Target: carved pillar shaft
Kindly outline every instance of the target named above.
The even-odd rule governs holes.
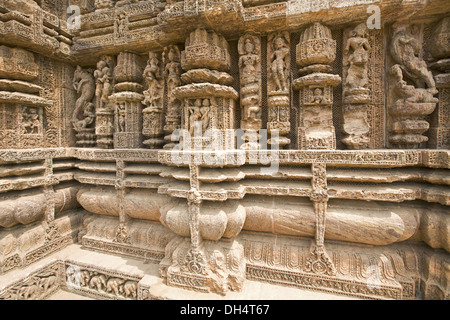
[[[336,275],[336,270],[332,261],[326,252],[324,238],[325,240],[326,217],[328,198],[326,168],[326,164],[312,164],[312,171],[313,176],[312,181],[312,187],[311,200],[313,204],[316,217],[316,227],[315,242],[311,251],[311,256],[306,260],[305,271],[318,274]]]
[[[114,138],[114,148],[140,148],[142,144],[142,102],[144,99],[142,83],[143,63],[140,57],[136,54],[129,52],[121,52],[117,59],[117,65],[114,71],[114,77],[116,82],[115,87],[116,91],[111,97],[115,107],[115,116],[114,125],[115,129]]]
[[[332,109],[333,101],[333,90],[341,81],[340,76],[328,73],[331,71],[331,65],[335,59],[336,55],[336,43],[332,38],[331,31],[317,22],[303,33],[297,46],[297,64],[301,68],[299,72],[305,75],[293,81],[293,88],[300,91],[300,103],[298,137],[298,145],[299,149],[336,149],[336,136],[333,121]]]
[[[127,229],[127,225],[129,218],[125,211],[124,205],[126,190],[124,184],[125,172],[124,174],[125,162],[122,160],[116,160],[116,182],[115,186],[117,194],[119,214],[119,225],[115,235],[114,242],[125,243],[129,242],[129,238]]]

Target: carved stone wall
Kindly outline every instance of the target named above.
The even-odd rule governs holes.
[[[287,1],[256,0],[210,1],[85,0],[63,1],[6,0],[0,3],[0,285],[0,299],[44,299],[60,288],[98,299],[145,299],[153,297],[146,273],[107,268],[100,262],[61,258],[56,264],[39,265],[45,258],[75,243],[84,252],[95,252],[103,256],[141,260],[155,267],[165,286],[227,295],[231,291],[241,292],[247,279],[372,299],[449,299],[448,279],[449,253],[449,180],[450,86],[449,9],[446,1],[367,1],[356,6],[354,1]],[[80,8],[80,16],[70,16],[64,7],[70,3]],[[368,11],[370,4],[380,9],[380,26]],[[31,277],[21,278],[20,270],[32,267]]]

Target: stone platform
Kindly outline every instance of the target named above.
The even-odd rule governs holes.
[[[29,280],[38,275],[48,273],[55,264],[59,266],[59,271],[63,271],[65,266],[72,266],[72,270],[77,267],[99,274],[105,273],[107,287],[112,275],[116,278],[141,279],[137,282],[135,298],[133,292],[127,297],[122,296],[119,289],[119,295],[115,295],[113,291],[103,287],[99,291],[94,284],[83,287],[74,285],[64,272],[59,272],[57,281],[47,288],[47,292],[34,291],[33,295],[26,298],[53,300],[106,300],[127,299],[132,300],[141,299],[164,300],[291,300],[358,300],[359,298],[281,286],[249,280],[245,282],[242,292],[230,292],[225,296],[217,294],[194,292],[174,287],[170,287],[164,284],[158,273],[158,265],[154,263],[146,263],[132,258],[109,255],[82,249],[80,245],[73,244],[29,267],[16,271],[14,279],[7,275],[0,276],[0,296],[6,292],[17,293],[23,297],[26,292],[25,288],[30,287]]]

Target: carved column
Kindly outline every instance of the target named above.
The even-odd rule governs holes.
[[[144,99],[143,93],[142,78],[144,68],[143,63],[139,55],[129,52],[121,52],[117,58],[117,65],[114,70],[115,86],[115,93],[110,97],[115,104],[114,135],[114,148],[140,148],[142,145],[142,102]]]
[[[163,138],[167,141],[163,149],[172,149],[177,141],[177,137],[172,135],[176,130],[181,128],[181,101],[175,97],[174,90],[182,84],[181,79],[181,75],[182,71],[180,59],[181,59],[181,53],[179,47],[175,45],[170,46],[165,48],[164,53],[164,72],[167,90],[167,110],[165,120],[164,133],[167,135]]]
[[[223,295],[230,290],[236,291],[241,290],[245,277],[245,261],[242,243],[234,238],[239,234],[244,225],[246,214],[244,207],[235,201],[229,201],[218,203],[210,199],[216,195],[206,191],[202,191],[200,179],[200,167],[195,161],[195,155],[192,155],[189,166],[190,190],[186,192],[187,203],[180,203],[167,210],[163,210],[160,221],[171,230],[182,237],[190,237],[190,242],[176,238],[167,245],[165,258],[160,265],[161,274],[167,281],[168,285],[181,287],[204,292],[216,292]]]
[[[370,145],[370,131],[371,129],[369,121],[369,104],[371,100],[369,87],[370,83],[368,68],[369,68],[369,59],[371,47],[368,38],[366,23],[362,23],[352,29],[348,30],[344,33],[344,38],[345,48],[343,54],[343,87],[344,109],[343,111],[344,121],[343,129],[347,136],[343,140],[344,144],[350,149],[367,149]]]
[[[277,138],[271,136],[268,142],[270,144],[275,144],[282,148],[290,143],[290,139],[284,136],[290,133],[290,89],[291,85],[290,76],[290,36],[288,32],[278,32],[269,34],[268,39],[267,53],[268,77],[267,85],[268,103],[268,133],[272,135],[276,131],[278,131]]]
[[[114,59],[110,56],[102,56],[97,65],[97,70],[93,73],[96,81],[96,100],[95,98],[96,106],[96,118],[95,131],[97,138],[97,148],[108,149],[113,147],[114,121],[114,105],[110,98],[113,93],[114,87],[113,71],[114,65]]]
[[[298,130],[298,145],[299,149],[336,149],[336,136],[332,118],[333,90],[341,81],[340,75],[330,74],[331,70],[331,65],[334,61],[336,57],[336,42],[332,38],[330,29],[318,23],[316,23],[304,31],[297,46],[297,64],[300,68],[299,73],[305,75],[293,81],[293,88],[300,91],[299,129]]]
[[[436,86],[439,90],[439,102],[437,111],[434,112],[431,119],[430,137],[429,146],[433,148],[442,149],[450,149],[450,62],[450,43],[449,39],[450,35],[450,18],[447,17],[441,20],[437,25],[433,31],[433,37],[431,43],[431,53],[435,61],[429,66],[439,73],[435,76]]]
[[[120,243],[129,243],[128,229],[127,226],[129,219],[128,215],[125,212],[124,204],[126,191],[124,184],[125,172],[124,174],[125,162],[122,160],[116,160],[116,181],[115,186],[117,194],[118,203],[119,209],[119,225],[114,238],[113,241]]]
[[[429,115],[435,110],[438,99],[433,96],[438,93],[433,75],[428,69],[427,65],[420,55],[422,45],[419,39],[421,31],[404,24],[397,24],[392,27],[392,38],[390,46],[391,67],[388,69],[389,75],[389,89],[387,105],[389,117],[387,123],[389,134],[388,142],[390,147],[403,148],[418,148],[421,143],[428,141],[428,137],[423,134],[429,129],[429,123],[424,118]]]
[[[198,29],[191,33],[185,44],[185,50],[181,55],[181,66],[186,72],[180,77],[185,85],[175,88],[174,95],[183,103],[182,128],[186,130],[183,139],[185,148],[204,149],[208,148],[216,150],[235,149],[234,132],[235,105],[239,95],[230,85],[235,80],[226,72],[229,72],[231,63],[229,51],[229,45],[226,39],[212,31],[207,31],[203,29]]]
[[[165,141],[163,138],[164,112],[164,82],[162,72],[162,67],[161,58],[159,54],[150,51],[148,61],[143,76],[145,80],[147,89],[144,92],[144,99],[143,103],[146,107],[143,111],[143,135],[150,138],[144,141],[145,146],[146,145],[151,149],[159,149],[164,145]]]

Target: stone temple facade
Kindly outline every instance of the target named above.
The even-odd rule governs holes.
[[[269,283],[278,290],[321,292],[364,299],[448,299],[450,295],[450,8],[448,0],[148,0],[0,0],[0,299],[45,299],[62,290],[97,299],[152,299],[175,298],[161,291],[226,297],[243,295],[247,283]]]

